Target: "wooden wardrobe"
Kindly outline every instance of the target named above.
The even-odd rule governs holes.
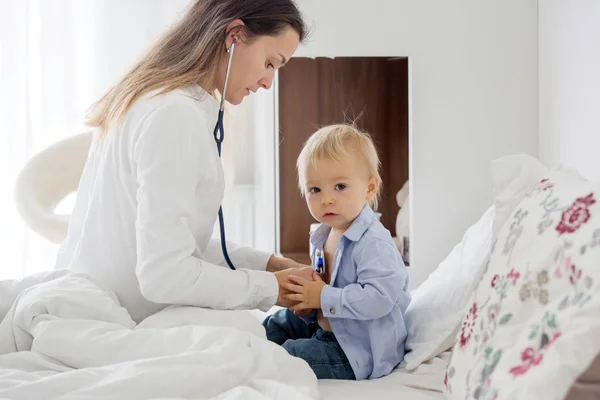
[[[280,208],[280,249],[282,254],[304,263],[308,262],[310,224],[315,222],[297,188],[296,160],[303,144],[311,134],[320,127],[327,124],[356,121],[357,126],[371,134],[378,150],[382,166],[380,173],[383,181],[382,195],[378,210],[382,214],[381,221],[394,236],[396,215],[399,209],[396,200],[396,194],[409,177],[408,100],[408,63],[406,58],[366,57],[341,57],[337,58],[293,58],[279,72],[278,96],[279,118],[279,186]]]

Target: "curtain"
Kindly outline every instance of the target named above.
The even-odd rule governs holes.
[[[13,188],[19,171],[33,155],[59,140],[82,131],[85,111],[111,86],[145,48],[185,10],[189,0],[0,0],[0,253],[1,257],[0,279],[18,278],[52,267],[57,247],[29,230],[16,211]],[[275,251],[275,190],[273,92],[259,94],[242,106],[229,108],[223,160],[227,179],[227,187],[224,204],[228,239],[271,251]],[[74,201],[75,193],[58,206],[58,211],[68,213]]]

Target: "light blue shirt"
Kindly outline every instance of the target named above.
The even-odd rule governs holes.
[[[388,230],[378,221],[373,210],[367,205],[338,241],[333,266],[327,266],[331,272],[330,284],[324,287],[321,294],[321,308],[324,316],[328,319],[335,336],[346,355],[357,379],[376,378],[389,374],[404,358],[407,333],[404,316],[410,301],[408,290],[408,272]],[[311,255],[313,270],[317,268],[316,251],[322,251],[331,228],[323,223],[310,237],[314,248]],[[316,311],[305,320],[313,323],[316,319]]]

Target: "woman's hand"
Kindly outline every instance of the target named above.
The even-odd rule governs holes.
[[[283,271],[292,268],[298,268],[311,267],[306,265],[298,263],[292,259],[283,257],[279,257],[272,255],[268,261],[266,271],[273,272]]]
[[[279,271],[273,272],[278,282],[279,288],[279,292],[277,301],[276,305],[284,307],[289,307],[297,302],[294,301],[286,300],[284,296],[292,293],[284,287],[290,283],[289,277],[292,276],[301,277],[307,280],[312,280],[313,272],[312,267],[294,267]]]
[[[320,301],[322,289],[326,284],[316,272],[311,271],[311,278],[310,280],[295,274],[290,275],[288,279],[293,283],[287,283],[283,285],[284,289],[292,293],[284,294],[283,296],[286,301],[297,303],[288,307],[293,311],[298,311],[306,309],[314,309],[321,308],[321,301]]]

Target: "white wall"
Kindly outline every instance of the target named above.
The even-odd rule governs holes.
[[[576,168],[589,179],[600,180],[600,3],[596,0],[541,0],[539,7],[539,128],[540,160],[550,166],[560,162]]]
[[[500,1],[458,0],[451,1],[415,0],[302,0],[297,1],[309,21],[314,21],[314,32],[308,45],[300,48],[295,56],[410,56],[411,167],[413,216],[411,286],[416,287],[437,265],[460,239],[466,228],[479,217],[492,201],[489,162],[498,156],[522,152],[537,155],[538,142],[537,111],[537,2],[533,0],[504,0]]]

